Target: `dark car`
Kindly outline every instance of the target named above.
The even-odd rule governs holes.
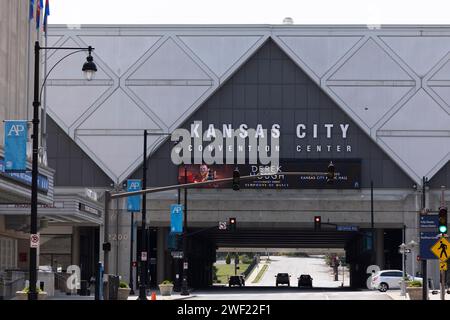
[[[298,279],[298,287],[307,287],[312,288],[312,282],[313,278],[309,275],[301,275]]]
[[[278,288],[278,285],[283,284],[290,286],[290,275],[286,273],[279,273],[275,276],[276,278],[276,285]]]
[[[237,286],[241,287],[245,285],[245,280],[244,282],[243,276],[230,276],[229,279],[229,287],[236,286]]]

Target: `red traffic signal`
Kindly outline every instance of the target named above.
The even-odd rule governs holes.
[[[234,231],[236,230],[236,218],[232,217],[233,218],[229,218],[229,230]]]
[[[314,219],[314,228],[315,230],[319,230],[321,227],[321,216],[315,216]]]

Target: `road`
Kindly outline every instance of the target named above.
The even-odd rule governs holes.
[[[245,286],[263,286],[267,287],[271,286],[275,286],[275,277],[277,273],[287,273],[291,275],[290,282],[291,286],[297,286],[297,278],[302,274],[309,274],[313,279],[313,287],[324,288],[333,288],[340,287],[342,283],[342,268],[339,268],[339,272],[338,281],[334,281],[334,276],[332,270],[325,262],[324,256],[298,257],[274,256],[270,258],[269,266],[265,273],[258,283],[247,282]],[[344,277],[344,286],[349,286],[349,277],[347,271]]]
[[[286,288],[288,287],[280,287],[276,288],[272,287],[258,287],[230,288],[225,287],[221,288],[216,288],[208,290],[195,290],[192,294],[193,296],[186,300],[274,300],[393,300],[388,294],[377,291],[371,291],[367,290],[361,291],[354,291],[339,289],[300,289],[296,287]]]

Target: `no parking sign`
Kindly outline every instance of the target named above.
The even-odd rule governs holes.
[[[31,234],[30,237],[30,247],[33,248],[38,248],[40,244],[40,235],[38,234]]]

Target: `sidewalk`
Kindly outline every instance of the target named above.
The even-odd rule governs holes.
[[[196,295],[191,293],[187,296],[183,295],[183,296],[178,293],[177,294],[173,294],[170,296],[162,296],[158,293],[160,292],[156,292],[156,300],[184,300],[196,297]],[[137,300],[138,296],[139,295],[128,296],[128,300]],[[147,296],[147,298],[150,302],[151,300],[151,296]]]
[[[401,291],[399,290],[389,290],[385,293],[394,300],[410,300],[410,299],[407,293],[406,296],[401,296]],[[432,290],[430,290],[429,293],[429,300],[440,300],[440,293],[432,295]],[[450,294],[445,293],[445,300],[450,300]]]

